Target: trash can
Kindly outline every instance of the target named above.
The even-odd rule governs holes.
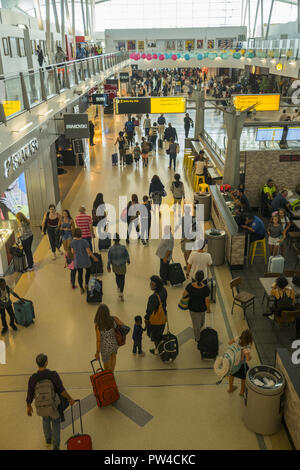
[[[207,251],[211,254],[212,260],[213,265],[216,266],[224,264],[225,260],[225,252],[226,232],[223,230],[210,229],[205,231],[205,237],[208,241]]]
[[[262,365],[249,369],[246,378],[245,403],[245,410],[243,419],[246,426],[252,431],[259,434],[268,435],[276,433],[280,430],[283,416],[283,405],[285,385],[285,379],[280,371],[270,366]]]
[[[196,210],[196,204],[203,204],[204,206],[204,221],[208,221],[210,219],[211,207],[211,197],[210,193],[205,193],[198,192],[194,193],[194,206]]]

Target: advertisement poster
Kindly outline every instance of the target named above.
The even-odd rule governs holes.
[[[177,50],[179,51],[183,51],[184,49],[184,41],[182,40],[177,40]]]
[[[4,192],[0,192],[0,220],[14,220],[16,213],[21,212],[29,219],[29,212],[27,194],[24,172],[8,187],[8,189]]]
[[[233,39],[219,39],[218,42],[218,48],[221,49],[232,49],[233,47]]]
[[[126,45],[125,41],[117,41],[116,50],[121,51],[125,51]]]
[[[210,40],[212,39],[208,40],[207,45],[208,49],[214,49],[214,40]]]
[[[138,51],[144,51],[144,41],[139,40],[138,43]]]
[[[194,49],[195,43],[195,41],[193,40],[186,40],[185,43],[185,49],[189,51]]]
[[[154,40],[147,40],[147,48],[152,48],[150,49],[156,48],[156,41]]]
[[[134,40],[130,41],[132,40],[128,41],[127,42],[127,47],[128,51],[132,51],[136,50],[136,41]]]
[[[166,43],[166,50],[176,50],[176,41],[174,40],[167,40]]]
[[[202,40],[197,40],[197,49],[203,49],[203,45],[204,41]]]

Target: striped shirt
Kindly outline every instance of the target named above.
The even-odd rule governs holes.
[[[91,238],[92,236],[91,230],[90,227],[92,224],[92,217],[86,214],[80,214],[75,217],[75,222],[77,227],[81,229],[82,233],[82,238]]]

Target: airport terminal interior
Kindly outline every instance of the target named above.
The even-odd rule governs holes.
[[[111,0],[0,0],[0,331],[0,450],[46,450],[159,451],[226,450],[235,451],[300,450],[300,1],[294,0]]]

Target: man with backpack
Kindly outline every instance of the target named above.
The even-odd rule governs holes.
[[[179,152],[179,146],[178,144],[174,142],[174,138],[172,137],[171,136],[169,148],[167,151],[167,152],[169,155],[169,169],[171,169],[172,163],[173,161],[174,168],[174,172],[176,168],[176,159],[177,155]]]
[[[167,142],[170,142],[171,138],[172,138],[177,141],[178,141],[178,138],[177,133],[175,128],[173,128],[171,123],[169,123],[167,128],[165,129],[164,138]]]
[[[164,138],[164,133],[166,121],[166,120],[162,113],[157,120],[158,125],[159,139],[163,140]]]
[[[188,138],[190,127],[192,126],[193,129],[193,120],[190,118],[188,113],[186,113],[184,120],[185,137]]]
[[[131,119],[129,119],[125,124],[125,128],[127,135],[127,139],[131,147],[133,145],[134,131],[134,118]]]
[[[36,362],[38,366],[38,371],[30,377],[28,384],[27,401],[27,415],[31,417],[33,413],[33,409],[31,405],[34,399],[36,408],[37,415],[43,417],[43,429],[47,446],[53,445],[53,450],[59,450],[60,446],[60,424],[63,417],[63,411],[68,406],[66,402],[72,406],[76,401],[67,393],[57,372],[47,369],[48,363],[48,357],[42,353],[36,357]]]
[[[146,117],[144,121],[143,126],[145,130],[145,136],[148,137],[149,135],[149,131],[151,127],[151,119],[149,118],[149,114],[146,114]]]

